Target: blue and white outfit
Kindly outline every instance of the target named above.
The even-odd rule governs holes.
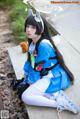
[[[26,103],[30,105],[44,106],[51,107],[60,107],[60,105],[62,109],[66,109],[71,111],[75,113],[77,113],[77,111],[73,103],[67,98],[67,101],[65,98],[68,96],[65,96],[65,93],[61,90],[63,90],[69,87],[71,84],[70,80],[67,74],[64,70],[59,64],[49,71],[48,74],[42,77],[40,76],[40,72],[36,70],[32,67],[30,62],[28,61],[26,61],[25,66],[24,64],[25,79],[27,83],[32,84],[23,92],[22,96],[22,100]],[[45,68],[50,67],[57,63],[59,61],[56,59],[48,59],[51,57],[56,57],[55,49],[54,49],[52,45],[48,40],[45,39],[41,41],[38,47],[38,53],[36,57],[35,55],[35,62],[36,64],[42,61],[46,62],[42,64],[42,67]],[[32,53],[33,53],[35,49],[35,45],[32,43],[31,43],[29,48],[29,52]],[[53,94],[53,99],[54,100],[50,99]],[[63,100],[62,97],[62,96],[63,94],[64,96]],[[60,104],[59,100],[60,99],[61,103]],[[58,98],[59,97],[61,97],[61,98]],[[63,103],[64,101],[64,105]],[[62,102],[61,100],[62,99]]]
[[[49,74],[52,74],[52,77],[50,79],[50,83],[48,87],[45,92],[48,93],[52,93],[62,89],[64,89],[70,86],[71,82],[70,84],[70,80],[68,76],[67,75],[67,74],[59,64],[49,72],[51,73]],[[40,42],[38,49],[38,54],[35,58],[35,63],[42,62],[40,61],[45,61],[44,65],[43,63],[43,68],[45,68],[49,67],[53,65],[57,62],[57,59],[49,59],[49,57],[54,57],[56,56],[55,49],[53,49],[53,47],[49,41],[45,39],[44,40]],[[36,81],[40,79],[40,72],[37,71],[32,68],[31,64],[27,61],[25,64],[24,69],[25,73],[28,73],[28,83],[32,84],[36,82]],[[33,53],[31,52],[33,52],[35,48],[34,44],[33,43],[30,45],[29,52]],[[31,51],[32,49],[33,51]]]

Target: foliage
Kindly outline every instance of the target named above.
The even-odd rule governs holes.
[[[19,40],[25,40],[26,38],[24,31],[24,25],[25,19],[27,15],[27,12],[24,10],[27,8],[27,4],[26,6],[22,1],[23,0],[15,0],[15,4],[14,4],[12,9],[11,10],[10,15],[11,27],[15,35],[15,38]]]
[[[13,3],[14,5],[15,0],[0,0],[0,8],[8,8],[12,7]]]
[[[23,1],[24,0],[0,0],[0,6],[3,8],[7,8],[9,11],[9,17],[10,15],[9,19],[10,17],[11,29],[12,29],[16,40],[25,40],[26,38],[24,31],[24,23],[27,15],[27,11],[24,10],[29,7],[27,6],[29,5],[24,4]]]

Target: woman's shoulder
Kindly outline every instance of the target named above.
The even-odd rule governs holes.
[[[53,47],[49,40],[48,39],[44,39],[40,42],[39,46],[45,48],[43,47],[47,48],[50,47],[48,48]]]

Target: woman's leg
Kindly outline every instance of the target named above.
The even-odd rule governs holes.
[[[72,113],[76,113],[80,112],[80,109],[71,101],[65,93],[64,91],[59,91],[50,95],[51,94],[46,94],[45,91],[49,85],[50,81],[48,78],[47,80],[45,76],[44,79],[41,79],[37,81],[37,82],[33,84],[27,89],[23,92],[22,97],[23,102],[30,105],[40,106],[51,107],[56,107],[63,110],[68,110],[74,112]]]
[[[53,107],[57,107],[57,105],[56,101],[51,99],[51,100],[45,96],[45,91],[49,85],[50,83],[50,81],[51,75],[48,76],[47,74],[47,78],[45,75],[42,79],[40,79],[35,83],[30,86],[29,87],[29,88],[24,91],[22,95],[22,99],[24,103],[31,105],[42,106]]]

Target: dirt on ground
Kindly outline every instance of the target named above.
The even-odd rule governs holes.
[[[7,49],[10,47],[15,46],[16,44],[15,40],[14,42],[14,37],[12,32],[10,28],[10,25],[8,15],[8,11],[0,10],[0,117],[2,119],[4,118],[2,117],[1,116],[5,116],[4,113],[5,112],[7,111],[9,115],[8,116],[9,119],[28,119],[28,116],[24,105],[22,101],[19,99],[16,91],[13,91],[12,87],[10,85],[12,80],[15,79],[16,79],[15,74],[12,67],[10,63],[10,61]],[[3,109],[3,115],[2,115],[1,111],[2,112]]]

